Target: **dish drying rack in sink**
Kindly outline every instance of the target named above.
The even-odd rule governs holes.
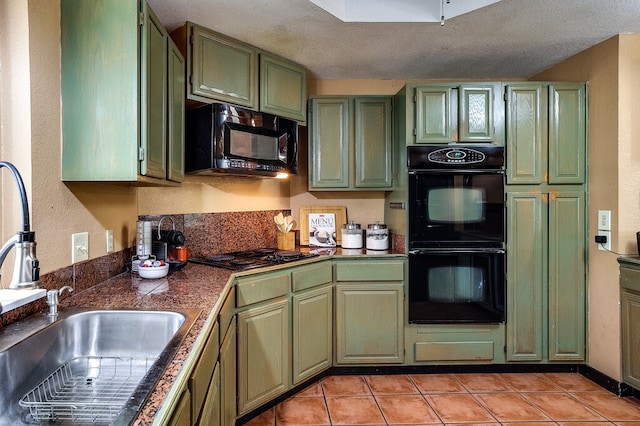
[[[75,358],[68,361],[22,398],[18,403],[23,407],[29,408],[31,416],[37,422],[56,422],[62,420],[70,420],[74,423],[109,423],[115,419],[138,385],[156,360],[155,358],[103,357],[88,356]]]

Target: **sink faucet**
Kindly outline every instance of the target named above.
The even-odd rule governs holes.
[[[47,293],[47,303],[49,307],[49,311],[48,316],[53,317],[57,317],[58,313],[59,296],[62,295],[65,290],[69,292],[73,292],[73,288],[69,286],[64,286],[58,290],[49,290]]]
[[[11,248],[16,247],[15,260],[12,279],[9,288],[12,289],[35,289],[39,288],[39,262],[36,256],[35,243],[35,232],[30,230],[28,201],[27,199],[23,181],[18,171],[13,164],[5,161],[0,161],[0,168],[5,167],[11,171],[19,191],[22,205],[23,221],[23,230],[18,233],[0,248],[0,267],[2,267],[3,263]]]

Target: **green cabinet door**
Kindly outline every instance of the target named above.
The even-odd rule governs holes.
[[[141,106],[142,128],[141,149],[143,154],[141,160],[141,174],[147,176],[163,179],[166,177],[167,163],[167,91],[168,81],[167,77],[168,37],[162,25],[151,9],[148,9],[148,18],[144,27],[145,35],[142,39],[143,65],[142,83],[144,98]]]
[[[352,125],[350,119],[352,115],[350,98],[346,97],[327,97],[323,98],[311,98],[311,106],[310,129],[309,168],[310,175],[309,184],[310,189],[348,189],[350,185],[350,137]]]
[[[168,38],[168,94],[167,103],[168,107],[167,128],[167,135],[168,139],[167,146],[167,179],[172,181],[181,182],[184,178],[184,136],[185,106],[186,91],[185,86],[185,62],[182,55],[172,40]]]
[[[311,97],[310,108],[309,190],[391,190],[393,185],[392,177],[393,169],[392,162],[393,150],[392,103],[390,96],[337,97],[321,97]]]
[[[551,188],[548,193],[541,193],[536,190],[507,193],[508,230],[507,235],[507,361],[536,361],[537,362],[556,361],[576,362],[585,360],[586,314],[586,297],[585,254],[586,234],[585,193],[578,188],[573,191],[568,189],[563,191]]]
[[[586,108],[587,102],[585,84],[577,83],[555,83],[549,85],[549,159],[548,163],[549,177],[549,184],[582,184],[586,182],[586,123],[587,117]]]
[[[96,180],[116,180],[135,181],[139,173],[138,150],[140,141],[139,116],[141,93],[139,82],[140,74],[140,28],[138,24],[139,2],[113,2],[109,0],[84,1],[62,0],[60,4],[61,48],[62,136],[62,180],[69,181]]]
[[[189,67],[189,74],[190,78],[188,98],[209,103],[213,101],[228,102],[258,110],[258,49],[194,24],[188,23],[188,27],[191,28],[191,46],[192,52]]]
[[[452,101],[454,99],[453,88],[449,86],[427,86],[416,88],[416,143],[449,143],[455,140],[457,127],[452,121],[456,115]]]
[[[507,86],[507,184],[585,184],[586,178],[586,85],[579,83],[513,83]]]
[[[227,331],[224,335],[220,347],[220,367],[221,421],[221,425],[234,425],[237,416],[236,405],[237,382],[236,373],[237,364],[236,359],[237,334],[236,329],[236,317],[233,316]]]
[[[336,284],[335,313],[335,324],[336,364],[379,364],[400,363],[404,361],[404,346],[403,283],[390,283],[361,282],[357,283]]]
[[[191,402],[190,397],[190,393],[188,389],[184,389],[178,400],[177,404],[172,413],[168,422],[168,426],[192,426],[190,404]]]
[[[62,181],[112,181],[175,185],[183,178],[168,170],[168,153],[171,135],[182,131],[183,116],[172,115],[168,102],[184,103],[184,96],[170,100],[169,79],[170,72],[168,34],[146,2],[112,2],[108,1],[82,2],[71,0],[61,0],[61,21],[62,129]],[[174,139],[176,150],[182,150],[182,139]],[[170,121],[180,128],[170,130]]]
[[[546,181],[547,166],[546,162],[547,156],[547,91],[538,83],[514,83],[506,87],[507,99],[507,117],[506,174],[508,184],[541,184]]]
[[[290,343],[290,322],[289,299],[273,302],[237,313],[238,329],[238,352],[237,356],[238,382],[238,414],[243,415],[276,397],[289,389],[291,380]]]
[[[503,144],[502,131],[496,132],[496,128],[502,124],[501,100],[498,96],[498,83],[445,83],[415,87],[415,143],[444,143],[467,142],[492,143]]]
[[[622,354],[623,360],[622,365],[623,381],[628,384],[636,388],[640,388],[640,360],[637,359],[640,352],[640,335],[638,332],[638,327],[640,323],[640,294],[632,292],[621,291],[622,315]]]
[[[495,122],[494,121],[494,103],[495,89],[493,84],[484,85],[482,84],[462,84],[459,88],[459,120],[458,118],[459,131],[458,140],[466,142],[477,142],[490,143],[494,141]]]
[[[355,172],[355,188],[385,188],[390,189],[392,185],[392,104],[391,97],[366,97],[354,99],[354,112],[355,124],[354,128],[355,160],[353,165]]]
[[[571,191],[564,188],[550,188],[549,193],[549,247],[548,251],[549,267],[548,283],[549,289],[549,361],[583,361],[585,357],[586,321],[586,215],[585,194],[583,190]]]
[[[333,309],[332,286],[325,286],[296,293],[292,296],[293,328],[293,385],[297,385],[307,379],[327,369],[332,366],[333,324]]]
[[[634,261],[630,261],[626,258],[622,257],[618,259],[620,266],[621,316],[622,358],[622,369],[623,381],[637,389],[640,388],[640,359],[638,355],[640,351],[640,266]]]
[[[547,269],[546,255],[547,237],[547,212],[546,195],[537,191],[507,192],[507,238],[506,242],[507,262],[507,319],[506,323],[507,337],[507,361],[520,361],[539,362],[543,360],[545,349],[544,341],[545,337],[547,301],[546,279]]]
[[[306,104],[307,100],[306,81],[306,72],[304,67],[290,61],[265,53],[260,53],[260,111],[269,113],[299,121],[304,124],[306,120]]]
[[[196,424],[202,426],[213,426],[222,425],[221,420],[221,400],[220,377],[220,366],[217,362],[214,367],[214,371],[211,380],[203,406],[201,415]]]

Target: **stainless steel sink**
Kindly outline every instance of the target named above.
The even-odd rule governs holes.
[[[0,414],[0,425],[45,423],[54,421],[59,424],[129,424],[147,397],[198,315],[199,311],[86,310],[82,311],[66,309],[55,322],[49,324],[50,320],[44,315],[13,324],[0,331],[0,402],[4,408]]]

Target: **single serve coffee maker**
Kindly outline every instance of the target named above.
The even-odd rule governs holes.
[[[174,261],[179,261],[178,250],[185,246],[185,238],[183,233],[175,229],[175,222],[169,217],[172,223],[172,230],[162,230],[162,222],[168,217],[163,217],[159,222],[157,228],[153,233],[152,244],[152,251],[157,260]]]

